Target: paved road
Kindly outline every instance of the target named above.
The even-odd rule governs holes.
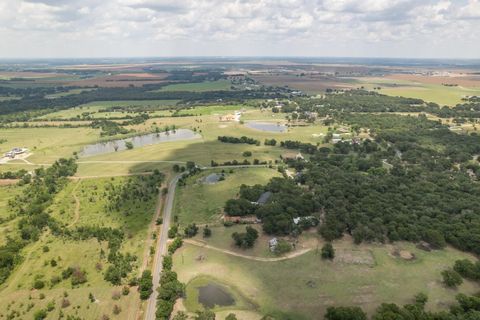
[[[169,184],[163,212],[163,223],[161,227],[160,235],[157,239],[156,248],[152,270],[153,280],[153,292],[148,301],[144,319],[147,320],[155,320],[156,302],[158,294],[157,290],[159,286],[159,282],[162,269],[163,258],[167,251],[168,232],[170,225],[175,193],[176,186],[179,180],[187,172],[176,175]],[[265,165],[239,165],[235,166],[202,167],[202,169],[211,169],[234,168],[242,168],[265,167]],[[157,206],[157,210],[161,210],[161,206]]]
[[[168,232],[170,225],[176,186],[178,181],[183,174],[179,174],[173,178],[168,187],[168,194],[167,194],[163,212],[163,223],[161,227],[160,235],[157,239],[156,250],[153,265],[152,276],[153,274],[153,292],[148,301],[144,320],[155,320],[156,302],[158,294],[157,290],[159,286],[159,282],[162,269],[163,258],[167,251]],[[156,210],[161,210],[160,205]]]

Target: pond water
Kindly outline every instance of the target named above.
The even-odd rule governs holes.
[[[250,121],[245,123],[245,125],[250,128],[263,131],[274,132],[284,132],[288,129],[285,125],[277,123],[271,122],[266,122]]]
[[[214,173],[210,174],[203,179],[203,183],[206,184],[214,184],[220,181],[220,179],[222,176],[222,174],[221,174]]]
[[[163,133],[155,133],[137,136],[130,138],[115,140],[106,142],[102,142],[85,146],[79,155],[83,157],[111,153],[118,151],[127,150],[125,142],[129,141],[133,143],[134,148],[139,147],[166,142],[186,140],[194,139],[200,137],[200,135],[188,129],[177,129],[175,133],[171,131],[169,134]]]
[[[212,309],[216,306],[230,306],[235,304],[235,300],[225,289],[218,285],[213,284],[209,284],[198,288],[199,294],[198,301],[206,308]]]

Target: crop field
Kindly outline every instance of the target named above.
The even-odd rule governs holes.
[[[317,94],[325,92],[326,89],[343,89],[354,88],[355,86],[354,82],[347,79],[321,76],[302,76],[300,77],[298,73],[292,74],[279,74],[274,73],[270,74],[264,74],[254,75],[253,78],[263,84],[274,86],[287,86],[293,89],[302,91],[309,94]]]
[[[217,91],[221,91],[230,90],[232,83],[228,80],[218,80],[216,81],[208,81],[196,83],[179,84],[175,84],[169,85],[163,87],[158,91],[189,91],[196,92]]]
[[[322,260],[316,249],[294,258],[276,262],[267,262],[238,257],[214,250],[187,244],[174,256],[174,265],[181,281],[191,284],[197,277],[211,277],[247,299],[259,303],[250,311],[257,311],[261,314],[274,314],[285,313],[297,319],[311,319],[323,314],[328,306],[337,305],[357,305],[363,307],[369,313],[373,312],[378,305],[384,302],[394,302],[399,304],[410,303],[416,293],[428,291],[429,297],[428,308],[432,310],[445,309],[453,300],[454,294],[442,285],[440,273],[443,269],[451,265],[455,259],[463,258],[469,255],[448,248],[442,251],[424,252],[407,243],[398,243],[397,246],[414,254],[416,260],[408,261],[392,255],[393,246],[369,245],[354,246],[350,239],[333,242],[339,256],[332,262]],[[477,291],[476,285],[466,281],[457,291],[471,294]],[[182,305],[192,312],[201,306],[197,302],[188,300],[196,297],[188,296]],[[234,312],[238,309],[245,309],[243,304],[230,307],[230,311]]]
[[[213,223],[218,223],[222,214],[224,204],[229,199],[235,197],[239,190],[239,186],[243,183],[248,185],[261,184],[265,184],[273,177],[281,175],[275,169],[263,168],[241,168],[237,169],[225,169],[225,180],[210,184],[204,182],[205,177],[215,173],[220,174],[222,170],[206,170],[200,174],[187,178],[187,186],[178,187],[175,199],[174,209],[173,213],[178,216],[178,221],[181,226],[185,226],[190,223],[194,222],[198,224]]]

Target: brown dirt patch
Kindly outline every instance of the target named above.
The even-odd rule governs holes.
[[[407,250],[400,249],[396,248],[391,253],[391,255],[397,258],[400,258],[407,261],[415,260],[415,254]]]
[[[336,249],[334,261],[336,263],[350,264],[354,264],[365,265],[373,267],[375,264],[375,260],[371,251],[369,250],[361,250],[363,249],[357,250],[337,248],[339,249]]]
[[[0,179],[0,186],[12,185],[18,183],[19,181],[19,179]]]

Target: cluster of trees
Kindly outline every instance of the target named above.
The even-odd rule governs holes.
[[[393,319],[398,320],[408,320],[412,319],[421,320],[467,320],[480,319],[480,298],[476,296],[467,296],[459,293],[456,297],[456,304],[452,305],[448,311],[432,312],[425,309],[428,298],[425,294],[421,293],[416,295],[413,303],[401,306],[391,303],[384,303],[379,306],[370,319],[375,320]],[[367,320],[368,318],[365,312],[360,307],[329,307],[324,317],[327,320]]]
[[[475,281],[480,281],[480,261],[477,261],[474,263],[468,259],[464,259],[460,260],[456,260],[452,270],[450,270],[450,273],[454,272],[458,275],[456,282],[448,286],[456,286],[462,283],[462,281],[458,280],[459,277],[463,277],[463,278]],[[446,280],[444,276],[444,282]]]
[[[153,291],[153,278],[150,270],[144,270],[139,281],[139,285],[138,289],[140,293],[140,299],[143,300],[147,300],[150,296]]]
[[[234,232],[232,235],[232,239],[233,239],[236,246],[244,249],[253,247],[255,242],[258,237],[258,231],[252,227],[250,226],[246,226],[246,232],[242,233]]]
[[[92,238],[96,238],[99,242],[107,240],[109,252],[106,260],[110,263],[104,275],[104,279],[115,285],[120,285],[123,279],[125,279],[133,269],[133,263],[137,260],[136,256],[129,253],[124,254],[119,252],[125,236],[123,230],[108,227],[88,226],[82,226],[77,228],[73,231],[67,230],[62,231],[63,235],[76,240],[86,240]]]
[[[9,171],[1,172],[0,175],[0,179],[21,179],[18,183],[19,185],[23,185],[27,184],[31,182],[32,178],[31,174],[26,170],[25,169],[21,169],[17,171]]]
[[[109,183],[106,188],[108,202],[105,208],[110,211],[116,210],[116,211],[127,208],[130,206],[136,206],[142,203],[150,201],[155,198],[159,191],[159,188],[163,182],[165,177],[158,169],[155,169],[151,175],[144,175],[129,177],[125,183],[121,184],[117,184]]]
[[[272,146],[276,146],[277,142],[276,140],[272,138],[273,139],[265,139],[264,144],[265,145]]]
[[[103,120],[95,120],[91,122],[90,126],[93,128],[99,128],[102,130],[100,134],[102,136],[111,136],[119,134],[126,134],[130,132],[130,131],[126,129],[119,124],[119,123],[109,120],[101,119]]]
[[[277,178],[273,178],[267,185],[263,186],[258,185],[250,186],[242,185],[240,188],[240,195],[238,199],[228,199],[224,208],[226,214],[234,216],[241,216],[253,214],[263,221],[263,229],[267,234],[287,235],[293,233],[297,234],[301,232],[303,227],[308,228],[308,226],[296,225],[293,220],[294,218],[310,216],[320,209],[320,204],[314,199],[312,194],[306,192],[291,179]],[[272,195],[266,204],[259,205],[252,203],[258,200],[262,192],[271,191]]]
[[[42,231],[47,227],[51,229],[53,233],[58,233],[60,229],[59,225],[54,219],[50,217],[46,209],[52,202],[54,196],[67,184],[67,177],[75,174],[77,167],[74,159],[64,159],[62,158],[46,169],[40,168],[35,170],[35,174],[31,182],[24,190],[21,194],[8,203],[16,213],[21,217],[18,226],[20,238],[10,238],[5,245],[0,246],[0,284],[5,281],[15,266],[20,260],[21,249],[30,242],[37,241]]]
[[[160,287],[158,290],[158,295],[156,308],[156,319],[161,320],[169,319],[173,309],[176,300],[184,295],[185,286],[178,279],[176,272],[172,271],[173,262],[172,257],[173,253],[183,244],[181,238],[176,238],[169,246],[168,251],[169,255],[165,256],[163,262],[163,269],[160,280]]]
[[[222,163],[217,163],[216,161],[212,160],[211,161],[211,165],[212,167],[223,166],[243,166],[252,165],[252,162],[246,159],[245,159],[241,161],[236,160],[226,161]],[[253,159],[253,164],[256,165],[267,165],[267,162],[265,161],[261,161],[258,159]]]
[[[298,141],[286,140],[288,141],[281,141],[279,145],[283,148],[290,149],[298,149],[303,152],[309,154],[314,154],[317,150],[317,146],[310,143],[305,143]]]
[[[214,91],[201,92],[183,91],[159,91],[159,89],[166,84],[152,84],[139,87],[134,86],[125,88],[115,87],[108,88],[102,87],[95,90],[86,90],[76,94],[62,96],[54,99],[48,98],[47,94],[55,93],[56,91],[45,88],[36,88],[18,89],[15,91],[8,91],[16,96],[20,96],[20,99],[0,101],[0,115],[10,115],[7,117],[1,117],[1,121],[24,121],[28,120],[35,114],[37,115],[45,110],[51,111],[66,109],[76,106],[96,101],[163,100],[183,100],[184,102],[217,101],[218,99],[235,101],[239,101],[255,99],[267,99],[283,97],[287,93],[280,90],[273,90],[261,87],[256,90]],[[63,89],[63,91],[73,88],[72,87]]]
[[[218,136],[218,140],[225,143],[242,144],[260,145],[260,141],[253,138],[248,138],[250,137],[243,136],[239,138],[238,137],[226,136]]]

